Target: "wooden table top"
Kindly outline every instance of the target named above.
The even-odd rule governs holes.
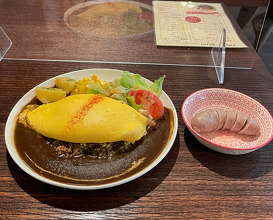
[[[235,90],[250,96],[258,101],[267,108],[269,112],[273,115],[273,78],[257,54],[250,56],[248,61],[253,63],[252,69],[237,69],[229,68],[225,70],[225,83],[219,86],[214,68],[193,66],[181,66],[95,62],[73,62],[69,54],[70,61],[37,60],[33,59],[44,55],[48,47],[43,47],[47,42],[42,42],[30,53],[23,54],[20,61],[16,53],[21,53],[18,48],[26,48],[23,41],[30,41],[19,35],[15,46],[0,63],[0,101],[1,105],[0,122],[0,219],[162,219],[166,218],[175,219],[271,219],[273,215],[273,142],[249,154],[236,156],[222,154],[209,149],[197,141],[186,127],[180,113],[182,104],[186,97],[200,89],[209,88],[225,88]],[[147,79],[154,80],[165,74],[166,78],[163,88],[173,102],[177,111],[179,124],[177,136],[172,148],[165,158],[153,169],[139,178],[123,185],[107,189],[92,191],[79,191],[60,188],[43,183],[33,178],[20,169],[12,159],[7,151],[4,136],[6,121],[10,112],[19,99],[33,87],[50,78],[71,71],[92,68],[107,68],[125,70],[135,73],[139,73]],[[12,32],[20,26],[10,18]],[[207,55],[198,51],[197,60]],[[167,54],[172,54],[173,48],[164,48]],[[238,62],[238,56],[233,56],[230,61]],[[8,26],[8,20],[5,20],[5,31]],[[27,16],[24,12],[19,16]],[[163,58],[163,52],[158,55]],[[36,26],[30,23],[31,28]]]
[[[249,154],[238,156],[225,155],[210,150],[201,144],[194,138],[186,127],[180,114],[181,106],[185,98],[195,91],[206,88],[217,87],[232,89],[246,94],[256,99],[268,109],[271,114],[273,113],[273,104],[272,100],[273,88],[273,79],[260,59],[257,59],[253,70],[226,69],[226,79],[224,85],[219,85],[213,68],[183,67],[102,64],[84,63],[23,61],[3,60],[0,64],[0,88],[1,94],[0,135],[0,218],[5,219],[57,218],[72,219],[109,219],[168,218],[173,219],[180,218],[184,219],[195,218],[220,218],[224,219],[231,218],[271,218],[273,213],[272,209],[273,201],[273,143],[271,142],[266,146]],[[152,170],[143,176],[129,183],[109,189],[93,191],[77,191],[59,188],[45,184],[31,177],[19,168],[7,153],[4,137],[5,123],[9,113],[16,103],[28,90],[47,79],[62,73],[87,68],[109,68],[125,70],[140,73],[147,78],[153,80],[164,74],[167,76],[163,89],[171,98],[176,108],[179,119],[179,128],[176,140],[171,150],[162,162]]]

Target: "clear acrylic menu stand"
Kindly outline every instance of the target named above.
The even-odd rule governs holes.
[[[214,46],[211,50],[211,53],[213,61],[217,76],[219,84],[223,84],[224,80],[224,76],[225,60],[225,54],[226,36],[226,31],[224,27],[223,29],[219,35],[219,36],[216,41],[215,48]]]
[[[1,61],[10,48],[12,44],[12,42],[2,28],[0,26],[0,61]]]

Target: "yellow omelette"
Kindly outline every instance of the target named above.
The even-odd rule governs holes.
[[[93,94],[81,94],[77,95],[73,95],[52,103],[42,105],[27,114],[27,121],[31,128],[44,136],[64,141],[78,143],[98,143],[122,141],[127,141],[133,143],[138,140],[146,134],[146,130],[147,118],[128,105],[116,100],[99,95]]]

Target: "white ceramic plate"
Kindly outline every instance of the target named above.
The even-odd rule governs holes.
[[[53,185],[65,188],[84,190],[91,190],[98,189],[107,188],[123,184],[130,181],[135,179],[143,175],[149,171],[157,165],[167,154],[171,148],[173,144],[177,134],[178,122],[176,110],[171,100],[165,92],[163,91],[160,97],[161,101],[163,102],[164,106],[172,110],[174,118],[174,126],[168,142],[163,150],[155,160],[149,165],[139,172],[125,179],[118,181],[106,184],[98,185],[75,185],[62,183],[55,181],[51,180],[40,175],[35,172],[21,159],[16,150],[14,139],[14,132],[18,114],[21,112],[22,108],[32,100],[35,96],[36,91],[36,87],[34,87],[19,100],[12,110],[8,118],[5,129],[5,135],[6,145],[10,155],[18,166],[27,173],[33,177],[43,182]],[[87,70],[82,70],[71,72],[57,76],[58,77],[64,76],[73,78],[77,80],[84,78],[82,77],[90,76],[96,73],[101,80],[111,81],[121,76],[122,70],[106,69],[85,69]],[[55,85],[55,77],[42,83],[37,86],[44,86],[49,87]],[[151,83],[148,79],[146,83]]]

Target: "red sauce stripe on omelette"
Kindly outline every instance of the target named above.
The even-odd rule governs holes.
[[[76,113],[68,123],[66,130],[72,129],[71,128],[72,126],[77,123],[83,120],[88,113],[90,109],[94,107],[94,105],[98,104],[98,103],[104,99],[104,97],[99,95],[92,96],[85,105],[83,105],[81,109]]]

